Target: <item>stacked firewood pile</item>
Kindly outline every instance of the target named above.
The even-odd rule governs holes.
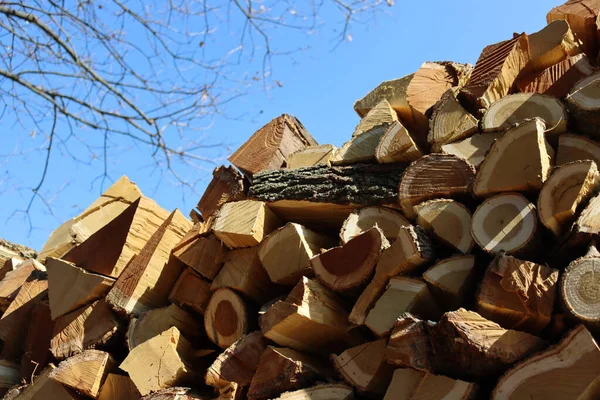
[[[0,386],[6,388],[5,399],[231,399],[342,400],[368,398],[401,399],[600,399],[600,350],[593,336],[600,333],[600,253],[595,249],[600,227],[600,73],[595,68],[600,42],[596,25],[600,0],[572,0],[548,13],[548,26],[535,34],[515,34],[512,39],[486,47],[474,67],[450,62],[428,62],[412,75],[383,83],[354,104],[361,121],[344,146],[319,145],[296,118],[283,114],[258,131],[229,158],[234,167],[218,167],[190,220],[177,210],[169,213],[143,194],[124,176],[81,214],[56,229],[36,259],[9,257],[0,271],[0,340]]]

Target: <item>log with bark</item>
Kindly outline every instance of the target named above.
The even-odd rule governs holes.
[[[200,212],[202,217],[205,221],[214,215],[223,204],[232,201],[244,200],[246,195],[247,185],[242,175],[233,167],[219,166],[212,172],[213,178],[207,187],[198,203],[197,207]]]
[[[595,60],[598,52],[599,43],[596,23],[599,12],[599,9],[597,0],[576,0],[578,1],[569,0],[564,4],[556,7],[549,11],[546,18],[548,23],[558,20],[566,20],[576,40],[582,42],[583,51],[587,54],[590,59]]]
[[[395,241],[399,233],[402,226],[410,226],[410,222],[403,217],[400,213],[392,209],[384,207],[366,207],[355,211],[344,221],[339,236],[342,244],[347,242],[354,237],[375,226],[381,229],[387,240],[391,242]]]
[[[378,163],[392,163],[411,162],[421,157],[424,153],[408,131],[400,121],[395,121],[388,126],[380,139],[375,151],[375,157]]]
[[[397,318],[390,336],[385,356],[386,362],[392,365],[424,371],[431,371],[432,365],[432,353],[427,322],[416,318],[411,313],[403,313]]]
[[[469,137],[475,134],[478,130],[478,120],[466,110],[462,106],[457,98],[458,91],[455,87],[448,90],[434,106],[429,125],[429,131],[427,139],[429,145],[432,151],[437,152],[441,150],[443,145],[455,142]]]
[[[595,72],[577,83],[566,97],[565,101],[575,126],[579,132],[592,137],[596,139],[600,138],[600,130],[598,118],[600,107],[600,97],[598,93],[600,90],[599,84],[600,76],[600,72]]]
[[[600,327],[600,313],[596,304],[600,301],[599,283],[596,274],[600,275],[600,254],[593,243],[589,249],[588,253],[583,257],[577,259],[570,263],[561,276],[560,287],[561,297],[568,315],[585,324],[591,329],[597,331]]]
[[[600,144],[593,140],[587,137],[573,134],[565,134],[560,136],[558,146],[556,157],[556,166],[558,166],[576,161],[591,160],[595,162],[597,166],[600,165]]]
[[[470,253],[474,244],[473,239],[470,234],[471,218],[471,211],[459,202],[449,199],[437,199],[424,202],[414,207],[414,210],[417,215],[417,224],[423,228],[431,235],[454,250],[464,254]]]

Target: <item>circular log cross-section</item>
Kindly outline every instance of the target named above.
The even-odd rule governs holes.
[[[573,88],[565,100],[577,128],[578,132],[591,136],[595,138],[600,138],[600,121],[598,112],[600,111],[600,72],[597,72],[579,81]]]
[[[537,227],[537,219],[534,206],[522,195],[515,193],[507,193],[494,196],[483,202],[474,213],[471,224],[471,234],[480,247],[487,252],[495,254],[504,251],[508,254],[513,254],[525,248],[534,238]]]
[[[587,255],[572,262],[566,269],[562,276],[560,288],[563,300],[567,310],[574,317],[595,328],[600,327],[600,254],[593,246]]]
[[[350,214],[343,224],[340,234],[341,243],[347,243],[349,240],[376,225],[382,230],[384,235],[388,240],[392,241],[396,240],[402,226],[411,226],[410,222],[398,212],[382,207],[375,206],[363,208]]]
[[[248,330],[248,317],[245,303],[232,289],[222,288],[214,292],[206,308],[204,318],[204,324],[207,335],[212,342],[224,349],[228,347],[245,334]]]

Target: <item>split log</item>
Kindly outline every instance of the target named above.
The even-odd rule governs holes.
[[[131,350],[119,368],[128,373],[140,393],[144,396],[152,392],[169,387],[178,385],[195,377],[192,367],[193,355],[194,350],[189,342],[184,338],[176,327],[172,327]]]
[[[415,206],[414,210],[417,215],[417,224],[423,228],[431,235],[437,238],[443,243],[447,245],[451,248],[465,254],[470,253],[474,243],[470,233],[471,219],[471,212],[462,204],[456,201],[449,199],[438,199],[425,202]]]
[[[227,252],[227,247],[223,245],[219,239],[212,233],[211,226],[211,222],[206,222],[195,224],[191,230],[187,233],[173,249],[173,255],[181,262],[195,270],[207,279],[212,280],[219,272],[223,264],[224,258]]]
[[[570,93],[566,96],[565,101],[575,126],[578,132],[592,137],[596,139],[600,138],[600,127],[598,119],[598,115],[600,108],[600,97],[598,94],[600,78],[600,72],[596,72],[579,81],[572,89]]]
[[[400,121],[395,121],[388,126],[380,140],[375,151],[375,157],[378,163],[383,163],[411,162],[423,156],[423,152],[407,130]]]
[[[539,191],[550,174],[554,152],[546,140],[544,134],[546,127],[543,121],[537,117],[512,126],[503,135],[495,141],[485,159],[479,168],[473,187],[474,194],[482,197],[492,195],[496,193],[512,191]]]
[[[377,300],[384,291],[389,281],[392,276],[410,273],[415,271],[434,258],[434,253],[433,246],[428,237],[420,227],[406,226],[402,227],[396,240],[389,248],[383,251],[376,266],[374,277],[357,300],[349,316],[349,321],[355,324],[360,325],[364,324],[367,315]]]
[[[7,360],[17,360],[21,357],[26,336],[25,333],[29,325],[34,308],[44,300],[47,299],[48,291],[48,282],[46,278],[46,273],[38,270],[34,270],[20,288],[15,298],[6,310],[0,319],[0,338],[3,343],[1,358]]]
[[[213,293],[205,311],[204,318],[204,327],[209,339],[218,346],[224,349],[230,346],[248,332],[250,323],[246,305],[242,299],[233,291],[227,288],[220,288]]]
[[[383,250],[390,246],[381,230],[376,226],[356,236],[343,245],[326,250],[309,260],[315,275],[326,286],[333,291],[349,294],[364,286],[368,281]],[[293,254],[288,251],[280,254]]]
[[[582,42],[576,38],[571,30],[567,21],[561,19],[549,22],[547,26],[535,33],[529,35],[530,66],[533,70],[538,72],[550,67],[564,60],[568,57],[577,55],[583,51]]]
[[[549,67],[538,73],[523,77],[517,84],[520,91],[527,93],[538,93],[557,98],[562,99],[567,95],[578,81],[593,73],[594,69],[589,60],[583,53],[569,58]]]
[[[471,234],[478,245],[486,252],[496,254],[503,251],[509,254],[523,253],[532,249],[536,244],[537,219],[534,205],[528,202],[524,196],[516,193],[503,193],[492,197],[486,200],[477,208],[472,217]]]
[[[192,392],[192,389],[187,387],[169,387],[171,388],[163,389],[143,397],[139,400],[204,400],[206,397],[199,397],[189,392]],[[220,397],[216,400],[232,400],[231,398],[227,399],[223,399]]]
[[[354,237],[359,235],[375,226],[381,229],[386,239],[392,242],[396,239],[402,226],[411,226],[410,222],[403,217],[400,213],[391,209],[382,207],[366,207],[353,212],[344,222],[339,236],[342,244],[347,242]]]
[[[577,259],[570,263],[563,273],[560,282],[561,297],[568,315],[587,325],[589,329],[598,330],[600,327],[600,312],[597,305],[600,300],[600,292],[598,289],[598,279],[596,275],[600,276],[600,254],[593,243],[592,243],[587,254],[583,257]]]
[[[600,377],[595,378],[594,380],[578,398],[577,396],[577,400],[592,400],[596,399],[600,397]]]
[[[259,364],[260,359],[266,348],[266,342],[262,335],[258,330],[247,335],[243,336],[220,354],[208,369],[205,376],[205,383],[210,386],[220,389],[233,382],[243,387],[249,386],[252,379]]]
[[[376,151],[380,142],[387,130],[388,124],[383,124],[385,125],[373,128],[359,135],[344,143],[331,160],[331,165],[340,165],[362,163],[370,163],[376,161]],[[376,109],[372,109],[369,114],[373,112]],[[396,113],[390,109],[394,114]]]
[[[383,82],[362,98],[354,102],[354,109],[362,119],[367,113],[383,100],[386,100],[390,105],[398,114],[403,121],[412,122],[412,113],[406,99],[406,94],[407,88],[414,74],[411,74],[404,77]]]
[[[446,91],[437,104],[433,107],[433,111],[429,123],[429,131],[427,140],[433,152],[439,152],[444,144],[452,143],[462,139],[468,138],[478,131],[478,120],[461,106],[456,97],[458,92],[457,88],[453,88]]]
[[[19,261],[23,261],[27,259],[34,258],[34,260],[38,256],[36,251],[28,247],[10,242],[4,239],[0,238],[0,265],[3,265],[8,259],[14,258]]]
[[[539,195],[537,206],[540,221],[557,236],[560,236],[568,230],[576,219],[578,214],[582,208],[598,190],[600,186],[600,174],[594,161],[584,160],[565,164],[555,169],[545,183]]]
[[[344,205],[326,202],[319,203],[306,200],[277,200],[279,201],[269,202],[269,207],[282,221],[299,223],[309,228],[313,228],[316,230],[327,230],[332,231],[339,230],[345,219],[360,206],[348,204]]]
[[[20,368],[21,379],[26,382],[31,382],[31,379],[35,372],[45,369],[49,362],[51,357],[50,347],[54,323],[51,318],[50,307],[47,301],[42,301],[33,309],[24,344],[24,351],[21,359]]]
[[[444,154],[451,154],[456,156],[465,160],[476,168],[484,161],[485,157],[494,143],[503,133],[485,133],[483,134],[477,134],[463,140],[441,146],[441,152]]]
[[[476,384],[459,380],[455,380],[444,376],[408,369],[396,369],[384,400],[416,400],[420,399],[435,400],[451,399],[462,400],[468,400],[476,398],[478,388]]]
[[[263,171],[281,168],[285,163],[287,156],[295,151],[309,146],[318,144],[296,117],[286,114],[282,114],[281,116],[274,119],[260,129],[255,133],[233,154],[227,159],[234,165],[244,173],[250,175]]]
[[[437,320],[441,314],[440,310],[431,295],[424,281],[418,279],[403,277],[395,277],[390,279],[385,291],[377,301],[368,314],[364,324],[374,333],[379,337],[383,337],[389,335],[399,315],[408,312],[427,319]]]
[[[81,393],[93,398],[97,398],[100,390],[109,372],[116,367],[116,363],[110,354],[102,351],[94,350],[87,350],[61,362],[56,369],[52,370],[49,375],[50,378]]]
[[[203,194],[197,206],[197,207],[205,221],[214,216],[221,206],[227,202],[244,200],[247,187],[242,176],[235,168],[231,167],[219,166],[212,173],[213,177]]]
[[[574,329],[558,344],[530,358],[519,364],[506,373],[499,381],[492,394],[492,400],[509,399],[522,399],[547,400],[574,399],[581,395],[600,373],[600,351],[595,341],[589,332],[581,325]]]
[[[361,392],[377,395],[383,395],[389,385],[393,372],[393,367],[385,362],[386,343],[386,339],[375,340],[349,349],[339,355],[331,354],[331,359],[335,368],[346,382],[353,386]]]
[[[598,15],[599,5],[597,0],[576,0],[578,1],[569,0],[564,4],[553,8],[547,15],[547,23],[558,20],[566,20],[576,39],[581,42],[584,52],[594,61],[598,52],[598,36],[596,23]]]
[[[230,248],[240,248],[258,245],[267,235],[283,224],[268,207],[265,202],[249,200],[226,203],[219,211],[213,226],[215,234],[224,244]]]
[[[387,100],[383,99],[367,112],[361,119],[352,136],[354,138],[375,131],[384,131],[391,124],[398,121],[398,115]]]
[[[52,364],[51,364],[41,372],[38,376],[34,377],[31,384],[21,388],[17,388],[10,390],[4,399],[9,400],[35,400],[39,399],[54,400],[84,400],[84,396],[77,393],[73,390],[50,378],[50,374],[57,368]]]
[[[395,323],[389,339],[385,356],[386,362],[396,366],[412,368],[423,371],[431,371],[431,344],[429,336],[429,330],[426,322],[418,319],[409,313],[403,313],[398,318]]]
[[[317,146],[310,146],[296,151],[288,156],[286,167],[290,169],[305,167],[310,167],[318,165],[329,165],[331,160],[335,155],[338,150],[336,146],[329,144]]]
[[[114,374],[110,373],[107,377],[98,397],[98,400],[139,400],[141,396],[134,383],[128,376]]]
[[[106,345],[117,333],[122,327],[120,322],[112,312],[104,300],[102,299],[56,319],[52,332],[50,344],[50,350],[56,359],[62,360],[85,350],[94,349],[100,346]]]
[[[205,309],[209,301],[211,294],[210,288],[211,284],[198,275],[192,268],[184,268],[174,285],[168,297],[170,302],[182,308],[196,313],[200,315],[204,315]]]
[[[310,387],[311,388],[301,389],[296,391],[284,393],[275,400],[354,400],[355,398],[353,389],[345,384],[337,383],[332,383],[330,384],[322,384]]]
[[[9,272],[12,272],[16,270],[19,265],[24,261],[19,258],[20,257],[13,257],[6,259],[4,263],[0,269],[0,281],[2,281]]]
[[[558,285],[559,271],[546,266],[504,255],[500,255],[494,259],[486,271],[478,291],[476,311],[484,317],[498,323],[505,328],[515,329],[538,335],[550,323]]]
[[[242,294],[253,301],[258,304],[263,304],[274,297],[274,293],[277,293],[279,288],[272,283],[267,272],[263,266],[259,257],[259,246],[248,248],[238,249],[228,252],[223,267],[210,286],[210,290],[214,291],[220,288],[230,288]],[[285,266],[280,263],[280,267]]]
[[[166,307],[151,310],[144,313],[138,318],[131,319],[126,335],[128,350],[130,351],[147,341],[167,330],[171,327],[176,327],[187,340],[195,341],[202,337],[201,333],[203,329],[200,321],[190,314],[173,304]]]
[[[114,283],[116,279],[88,272],[72,263],[59,259],[48,257],[46,261],[50,307],[52,319],[58,318],[94,301],[103,297],[107,294]]]
[[[291,286],[296,285],[302,276],[312,276],[311,259],[317,255],[323,249],[328,249],[335,246],[335,241],[326,236],[312,231],[299,224],[293,223],[287,223],[286,225],[272,232],[262,242],[258,250],[258,256],[271,281],[275,283]]]
[[[39,259],[43,261],[48,257],[62,258],[68,251],[87,240],[96,233],[104,229],[109,225],[130,207],[142,197],[142,194],[138,187],[124,175],[111,186],[82,213],[76,217],[64,223],[58,228],[52,232],[48,240],[43,247],[39,255]]]
[[[519,361],[544,348],[547,343],[538,337],[520,331],[503,329],[500,325],[484,318],[475,312],[460,309],[456,311],[445,313],[438,324],[433,328],[431,336],[432,344],[432,358],[435,363],[435,369],[445,375],[461,379],[476,380],[501,374]]]
[[[29,259],[20,264],[16,270],[7,273],[5,277],[0,282],[0,311],[5,312],[17,295],[20,289],[23,285],[26,282],[33,272],[38,271],[42,272],[46,271],[46,267],[35,260]]]
[[[444,311],[452,311],[457,309],[464,305],[466,295],[473,283],[475,276],[475,257],[471,255],[460,255],[438,261],[435,265],[430,268],[423,274],[423,278],[427,284],[430,291]]]
[[[292,390],[296,390],[308,387],[315,383],[318,379],[329,376],[330,374],[326,365],[318,359],[291,349],[268,346],[261,356],[260,361],[251,382],[248,392],[248,400],[262,400],[271,399],[283,392]]]
[[[467,195],[470,191],[471,185],[475,177],[475,168],[464,160],[452,155],[436,154],[429,154],[410,164],[402,177],[398,190],[399,199],[404,215],[411,219],[416,217],[413,207],[421,202],[435,198]]]
[[[272,202],[280,200],[299,200],[314,203],[353,204],[364,206],[397,203],[398,185],[401,176],[405,169],[405,164],[382,164],[378,165],[359,164],[347,166],[318,166],[289,170],[270,171],[254,175],[249,197],[264,201]]]
[[[469,102],[478,108],[487,109],[494,102],[507,95],[529,60],[528,37],[523,33],[509,40],[488,46],[484,48],[477,62],[468,82],[461,90],[461,94]]]
[[[354,332],[350,332],[350,325],[348,321],[348,314],[343,305],[342,301],[337,295],[315,280],[303,277],[285,300],[279,300],[273,303],[259,318],[261,330],[264,336],[281,346],[289,347],[296,350],[314,353],[341,351],[360,342],[361,338],[357,336]]]
[[[574,161],[591,160],[595,162],[597,166],[600,165],[600,144],[589,138],[583,136],[571,134],[565,134],[560,136],[559,141],[556,159],[556,166],[560,166]]]
[[[483,132],[502,132],[509,128],[515,124],[520,124],[528,119],[539,118],[543,120],[545,128],[544,132],[546,136],[555,137],[567,131],[567,113],[565,108],[561,101],[553,97],[534,93],[519,93],[504,97],[493,103],[489,108],[481,120],[481,124]]]

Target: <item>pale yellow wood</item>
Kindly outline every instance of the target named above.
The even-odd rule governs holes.
[[[403,121],[412,121],[412,114],[406,98],[406,92],[409,84],[414,75],[413,73],[404,77],[383,82],[361,99],[354,102],[354,109],[361,118],[365,116],[368,112],[383,100],[387,100],[390,105],[398,114]]]
[[[424,154],[417,143],[413,139],[408,130],[404,127],[400,121],[393,121],[386,129],[380,139],[375,151],[375,157],[379,163],[406,162],[411,162],[419,158]]]
[[[472,255],[460,255],[440,260],[423,274],[423,278],[428,285],[429,289],[436,300],[444,310],[449,311],[457,309],[464,304],[466,294],[473,283],[475,276],[475,257]]]
[[[76,309],[82,306],[90,303],[106,295],[115,281],[115,279],[86,271],[69,262],[51,257],[47,257],[46,263],[49,285],[49,297],[52,319],[55,319]]]
[[[352,387],[339,383],[333,383],[329,384],[322,384],[291,392],[284,393],[275,400],[351,400],[355,399],[354,393]]]
[[[434,107],[432,115],[429,124],[429,132],[427,138],[428,143],[431,147],[432,151],[439,152],[443,145],[461,140],[473,135],[478,131],[478,121],[475,117],[465,110],[456,98],[458,92],[457,88],[451,88],[442,96],[440,100]]]
[[[317,146],[310,146],[295,152],[288,156],[286,167],[291,169],[295,168],[308,167],[316,165],[329,165],[330,161],[335,155],[338,149],[336,146],[329,144]]]
[[[555,20],[539,31],[529,35],[530,61],[532,69],[539,72],[560,62],[571,56],[577,55],[583,51],[582,41],[575,38],[566,20]]]
[[[192,311],[202,316],[211,295],[210,282],[205,281],[200,275],[190,268],[184,268],[169,294],[168,300],[172,303],[187,310]]]
[[[392,379],[385,395],[384,400],[412,400],[412,396],[418,386],[426,375],[426,372],[416,370],[409,368],[399,368],[394,371]]]
[[[377,226],[382,230],[385,237],[391,242],[395,241],[399,233],[402,226],[411,226],[410,222],[397,211],[387,208],[374,206],[359,209],[352,213],[344,222],[339,236],[342,243],[345,243],[354,237],[371,228]]]
[[[315,225],[327,228],[337,229],[344,221],[358,206],[352,204],[344,205],[329,203],[319,203],[307,201],[295,200],[281,200],[269,203],[269,207],[281,220],[289,222],[295,222],[309,227]]]
[[[212,218],[205,222],[196,224],[180,241],[173,250],[173,255],[187,266],[192,268],[206,278],[210,280],[214,278],[220,270],[223,264],[223,261],[228,249],[212,232]]]
[[[72,388],[84,394],[93,398],[97,398],[99,394],[100,389],[104,382],[108,373],[116,367],[116,363],[110,354],[99,350],[87,350],[61,362],[54,371],[51,371],[49,377],[54,380]]]
[[[427,373],[411,397],[411,400],[442,400],[446,399],[459,400],[469,400],[475,397],[477,390],[477,386],[476,384],[459,380],[455,380],[444,376]]]
[[[559,137],[559,141],[556,159],[556,166],[558,166],[571,162],[583,160],[590,160],[595,161],[596,165],[600,165],[600,144],[597,142],[587,137],[573,134],[564,134]]]
[[[128,376],[114,374],[110,373],[107,377],[99,395],[98,400],[140,400],[140,394],[132,381]]]
[[[21,263],[18,268],[13,271],[7,272],[6,276],[0,281],[0,307],[4,313],[16,296],[20,289],[32,272],[37,271],[46,271],[46,267],[33,259],[29,259]]]
[[[374,130],[385,130],[386,127],[395,121],[398,121],[398,115],[386,99],[382,99],[362,117],[352,136],[355,137],[371,132]]]
[[[11,397],[11,400],[36,400],[40,399],[45,400],[82,400],[83,397],[68,389],[60,383],[50,378],[51,372],[57,367],[50,363],[38,376],[34,377],[33,382],[18,393],[15,397]]]
[[[546,19],[548,23],[558,20],[566,20],[568,23],[576,39],[582,42],[583,48],[590,58],[595,59],[598,51],[598,30],[597,23],[598,11],[600,7],[598,0],[577,0],[575,1],[566,1],[565,3],[554,8],[548,12]]]
[[[441,152],[445,154],[452,154],[465,160],[475,167],[479,167],[484,160],[486,155],[494,143],[503,134],[498,132],[491,133],[477,134],[463,140],[441,146]]]
[[[249,317],[247,307],[243,299],[232,290],[227,288],[220,288],[213,293],[205,311],[204,318],[204,328],[209,339],[218,346],[224,349],[230,346],[248,332],[249,328]]]
[[[471,212],[463,204],[451,199],[437,199],[424,202],[415,206],[414,210],[417,215],[417,224],[442,242],[461,253],[466,254],[470,253],[474,243],[470,233],[471,219]]]
[[[267,206],[265,202],[249,200],[228,203],[222,206],[216,218],[213,228],[216,236],[226,245],[230,248],[241,248],[254,246],[260,244],[263,239],[276,228],[282,225],[281,221],[274,214]]]
[[[384,125],[375,127],[354,137],[349,141],[343,144],[343,146],[339,149],[331,160],[331,165],[340,165],[362,163],[375,161],[377,148],[382,138],[386,132],[388,125],[384,123]]]

